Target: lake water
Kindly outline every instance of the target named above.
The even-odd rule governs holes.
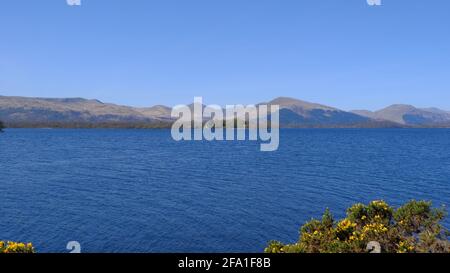
[[[261,252],[271,238],[289,243],[297,240],[299,227],[312,217],[319,217],[328,206],[337,217],[342,217],[345,209],[353,203],[383,199],[396,206],[411,199],[432,200],[435,206],[450,204],[450,130],[442,129],[287,129],[281,131],[280,147],[277,152],[260,152],[258,142],[173,142],[169,130],[72,130],[8,129],[0,138],[0,240],[8,240],[33,242],[39,252],[67,252],[66,245],[69,241],[80,241],[83,252]],[[448,218],[444,225],[450,227]]]

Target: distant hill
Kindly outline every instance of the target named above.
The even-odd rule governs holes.
[[[163,105],[141,108],[118,105],[99,101],[80,98],[37,98],[0,96],[0,120],[10,127],[71,127],[76,128],[89,127],[146,128],[168,128],[174,120],[170,117],[171,108]],[[407,127],[416,126],[431,127],[436,126],[450,127],[450,113],[436,108],[419,109],[408,105],[394,105],[375,112],[364,110],[348,112],[333,107],[286,97],[280,97],[266,103],[256,104],[280,105],[280,127],[326,127],[330,128],[349,127],[353,128],[364,127]]]
[[[0,96],[0,119],[9,126],[18,127],[39,127],[43,126],[54,127],[62,127],[74,125],[74,127],[83,126],[89,124],[93,125],[98,124],[108,124],[120,127],[125,124],[157,124],[167,120],[168,114],[170,117],[170,108],[162,106],[156,106],[148,108],[136,108],[101,102],[97,100],[90,100],[79,98],[67,98],[63,99],[43,98],[10,97]]]
[[[371,121],[370,118],[337,109],[332,107],[291,98],[283,97],[279,97],[267,103],[269,105],[280,105],[280,124],[289,127],[311,127],[332,125],[336,125],[346,126],[366,123]]]
[[[353,113],[373,119],[378,120],[383,120],[390,121],[405,125],[418,126],[430,126],[440,124],[450,124],[450,113],[446,111],[436,108],[417,108],[411,105],[395,104],[383,109],[373,112],[365,110],[360,110],[352,111]]]
[[[165,106],[161,105],[157,105],[152,107],[146,108],[134,108],[135,110],[141,114],[143,114],[146,118],[157,119],[165,120],[166,119],[170,119],[171,112],[172,108]]]
[[[267,104],[274,105],[278,105],[281,107],[279,108],[288,109],[296,113],[301,115],[305,114],[309,111],[313,110],[334,111],[340,111],[337,109],[332,107],[319,104],[315,103],[308,102],[293,98],[285,97],[279,97],[267,103]]]

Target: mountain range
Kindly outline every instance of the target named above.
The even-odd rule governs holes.
[[[169,127],[173,120],[170,116],[171,112],[171,107],[160,105],[144,108],[130,107],[81,98],[37,98],[0,96],[0,119],[9,127],[125,127],[138,128]],[[344,111],[333,107],[286,97],[280,97],[271,101],[260,104],[280,105],[280,127],[425,127],[450,127],[450,112],[436,108],[419,108],[409,105],[396,104],[374,112],[365,110]]]
[[[404,125],[414,125],[419,126],[423,125],[442,124],[448,123],[450,120],[450,112],[446,111],[436,108],[417,108],[411,105],[395,104],[380,110],[373,112],[365,110],[356,110],[351,112],[353,113],[370,118],[376,120],[387,120],[398,123]]]

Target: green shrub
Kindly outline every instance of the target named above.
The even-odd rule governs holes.
[[[26,243],[6,242],[0,241],[0,253],[34,253],[35,251],[32,244],[30,243],[24,244]]]
[[[275,241],[271,241],[265,250],[266,253],[365,253],[369,242],[374,241],[380,244],[382,252],[395,253],[450,253],[450,244],[448,240],[448,233],[440,223],[446,215],[445,210],[433,208],[431,202],[412,200],[396,210],[383,201],[372,201],[368,205],[360,204],[355,204],[347,210],[347,217],[339,221],[335,221],[330,211],[326,210],[321,220],[312,219],[301,227],[299,241],[293,244],[285,244]]]

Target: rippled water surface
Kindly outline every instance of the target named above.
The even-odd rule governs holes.
[[[436,206],[448,205],[450,201],[450,130],[440,129],[304,129],[282,130],[279,151],[262,153],[257,142],[173,142],[169,130],[69,130],[11,129],[0,135],[0,240],[30,241],[42,252],[65,252],[66,242],[75,240],[81,243],[83,252],[261,252],[271,238],[291,243],[297,239],[299,226],[312,217],[319,217],[327,206],[341,218],[345,208],[355,202],[383,199],[396,206],[412,198],[432,200]]]

